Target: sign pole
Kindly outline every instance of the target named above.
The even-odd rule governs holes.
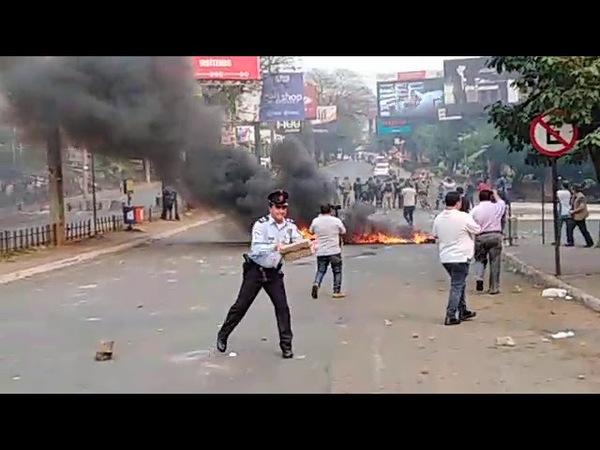
[[[551,178],[553,211],[554,243],[555,276],[560,276],[561,272],[560,238],[559,219],[559,206],[557,193],[558,189],[558,175],[557,162],[560,157],[566,154],[574,148],[577,142],[579,136],[577,127],[572,124],[563,122],[559,125],[554,124],[555,119],[564,117],[564,112],[556,110],[551,113],[541,114],[533,120],[530,126],[530,141],[534,148],[542,154],[550,158],[551,166]],[[544,240],[545,226],[543,221],[543,231],[542,235]],[[544,213],[542,213],[542,221],[544,218]]]
[[[558,199],[557,195],[558,185],[558,180],[557,157],[551,159],[552,175],[552,188],[553,210],[554,236],[554,243],[555,241],[554,249],[555,271],[556,277],[561,275],[560,239],[559,228],[559,220]]]
[[[541,189],[541,237],[542,245],[545,245],[545,198],[546,196],[545,187],[547,179],[547,171],[544,169],[542,180]]]

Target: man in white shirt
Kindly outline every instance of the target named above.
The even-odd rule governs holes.
[[[436,238],[438,242],[440,261],[450,276],[450,289],[446,312],[445,325],[458,325],[462,321],[474,318],[477,314],[467,309],[465,288],[470,263],[474,254],[474,236],[482,230],[469,214],[461,211],[461,195],[454,190],[445,195],[445,209],[435,218],[432,233]]]
[[[341,292],[342,274],[341,238],[346,232],[345,226],[339,218],[332,215],[333,207],[331,204],[321,205],[321,214],[313,220],[309,229],[310,233],[315,235],[316,241],[317,271],[311,293],[312,298],[317,299],[320,286],[330,263],[333,273],[333,298],[344,298],[345,294]]]
[[[563,224],[567,224],[570,218],[571,202],[572,195],[570,189],[569,183],[565,181],[562,185],[562,188],[557,191],[557,195],[559,204],[559,222],[558,226],[559,246],[560,244],[560,240],[562,233]]]
[[[401,195],[403,208],[403,215],[409,226],[413,227],[414,219],[414,213],[416,205],[417,197],[417,192],[415,188],[413,188],[411,183],[407,182],[405,186],[401,191]]]

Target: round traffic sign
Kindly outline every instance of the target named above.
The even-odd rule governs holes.
[[[562,156],[572,150],[576,143],[578,138],[578,129],[572,124],[564,123],[559,127],[549,124],[553,115],[547,114],[548,115],[539,116],[532,121],[530,128],[530,137],[532,145],[541,153],[547,156],[556,157]]]

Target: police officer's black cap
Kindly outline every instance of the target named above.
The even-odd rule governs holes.
[[[269,194],[268,199],[269,203],[278,206],[288,206],[288,202],[289,194],[285,191],[280,189]]]

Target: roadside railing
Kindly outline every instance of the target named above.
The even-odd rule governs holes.
[[[12,254],[18,252],[47,247],[55,245],[57,241],[58,231],[57,224],[47,224],[11,230],[0,230],[0,255]],[[95,227],[92,219],[88,219],[77,221],[72,221],[66,224],[65,229],[65,237],[68,242],[72,242],[81,241],[99,235],[125,230],[125,226],[122,213],[97,217]],[[160,219],[160,210],[155,206],[144,209],[144,222],[152,222]]]

